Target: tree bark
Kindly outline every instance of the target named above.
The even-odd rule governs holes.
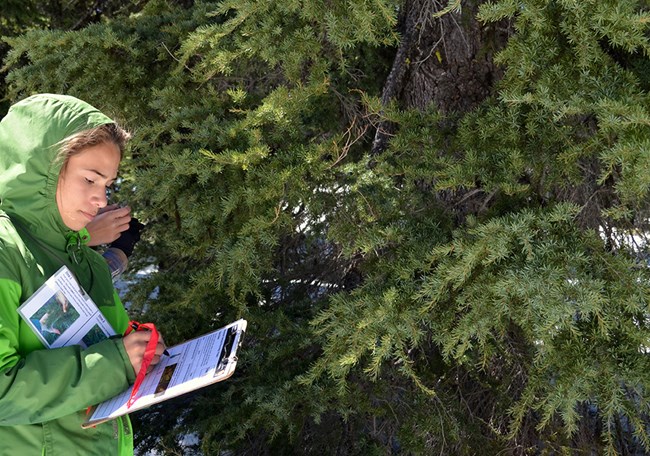
[[[383,88],[382,101],[384,106],[395,100],[402,109],[427,109],[432,103],[443,113],[464,113],[474,108],[490,95],[494,84],[503,74],[493,61],[494,53],[503,47],[508,37],[506,24],[484,26],[477,21],[476,16],[480,1],[467,1],[458,9],[449,11],[449,5],[439,0],[406,0],[403,7],[401,25],[402,38],[395,57],[391,71]],[[394,127],[383,121],[378,127],[372,149],[374,154],[384,149]]]

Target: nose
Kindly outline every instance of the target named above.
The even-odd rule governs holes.
[[[105,190],[101,190],[96,192],[92,195],[92,203],[100,209],[106,206],[107,204],[107,196]]]

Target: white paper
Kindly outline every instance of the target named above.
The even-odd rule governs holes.
[[[52,276],[22,305],[18,309],[19,313],[47,348],[55,348],[72,345],[80,345],[85,348],[93,344],[116,334],[114,330],[88,295],[80,286],[69,269],[64,265]]]

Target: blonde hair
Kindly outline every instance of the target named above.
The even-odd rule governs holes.
[[[112,143],[116,145],[120,152],[120,158],[122,158],[127,141],[131,138],[131,134],[115,123],[108,123],[90,129],[84,130],[66,138],[58,144],[59,150],[54,163],[62,163],[62,169],[71,157],[81,152],[87,148],[106,143]]]

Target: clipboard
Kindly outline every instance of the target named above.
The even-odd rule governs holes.
[[[147,374],[138,392],[137,398],[130,408],[126,405],[131,394],[132,387],[112,398],[90,408],[82,428],[87,428],[118,417],[150,406],[227,379],[234,373],[238,359],[238,351],[242,343],[247,325],[246,320],[240,319],[217,330],[168,348],[169,356],[164,356],[151,372]]]

